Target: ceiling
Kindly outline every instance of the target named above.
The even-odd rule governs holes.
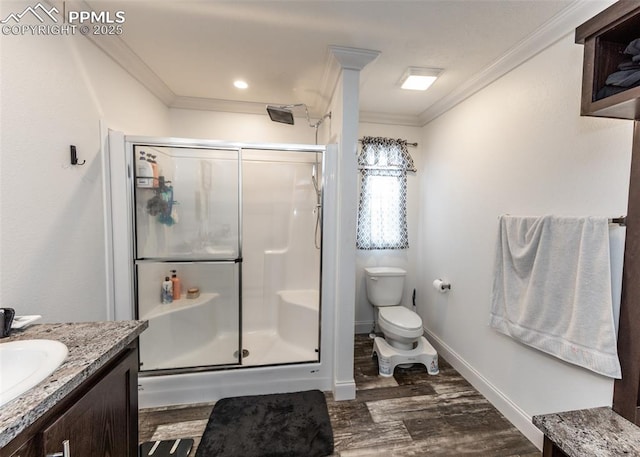
[[[169,106],[244,112],[265,112],[263,105],[305,103],[316,118],[327,109],[336,78],[330,72],[332,59],[330,45],[380,51],[380,56],[362,71],[360,89],[361,118],[410,125],[422,125],[509,69],[501,65],[507,60],[512,67],[535,53],[538,46],[567,34],[567,19],[588,4],[591,10],[585,18],[606,7],[612,1],[540,0],[416,0],[272,1],[268,0],[202,1],[169,0],[142,1],[85,1],[95,11],[123,11],[127,14],[120,42],[114,44],[113,37],[101,37],[95,41]],[[424,92],[401,90],[397,83],[408,66],[443,68],[444,72],[432,87]],[[244,79],[250,86],[245,90],[236,89],[232,84],[235,79]]]

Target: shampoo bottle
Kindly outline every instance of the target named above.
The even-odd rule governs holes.
[[[162,283],[161,296],[161,300],[162,304],[168,304],[172,303],[173,299],[173,290],[172,283],[168,275]]]
[[[175,270],[171,270],[172,275],[171,276],[173,299],[175,300],[179,300],[181,295],[181,283],[180,278],[177,277],[177,271]]]
[[[152,170],[153,176],[153,186],[151,186],[155,188],[159,187],[159,168],[156,160],[156,156],[154,155],[150,155],[151,159]]]

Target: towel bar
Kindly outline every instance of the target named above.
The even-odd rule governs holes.
[[[617,224],[621,226],[626,226],[626,216],[619,216],[621,217],[611,218],[608,220],[610,224]]]

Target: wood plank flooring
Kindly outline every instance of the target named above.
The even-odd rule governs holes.
[[[357,387],[357,396],[355,400],[335,402],[329,392],[325,394],[333,428],[336,457],[444,457],[471,456],[494,457],[540,457],[541,453],[480,394],[440,356],[440,375],[430,376],[422,365],[406,369],[396,368],[393,378],[385,378],[378,375],[376,359],[371,358],[372,340],[366,335],[357,335],[355,339],[354,374]],[[195,451],[214,404],[141,410],[139,441],[191,437],[196,441],[190,457],[195,456]]]

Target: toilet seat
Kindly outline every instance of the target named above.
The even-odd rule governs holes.
[[[383,307],[379,308],[379,325],[384,334],[390,333],[407,338],[417,338],[421,336],[423,331],[422,326],[422,321],[419,315],[403,306],[400,305],[396,306]]]

